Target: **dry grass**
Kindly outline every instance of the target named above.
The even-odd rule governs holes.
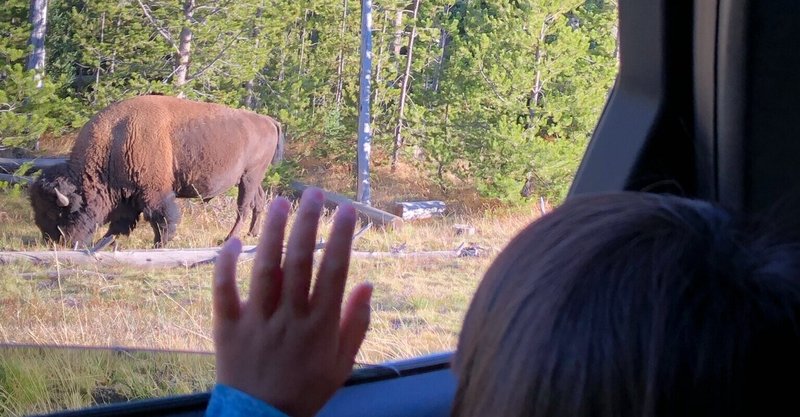
[[[148,348],[210,351],[210,286],[211,268],[141,270],[129,267],[61,266],[46,267],[23,264],[0,265],[0,313],[5,318],[0,324],[0,341],[7,343],[108,346],[131,346]],[[464,241],[486,247],[486,256],[478,258],[440,259],[354,259],[349,286],[367,279],[375,285],[374,319],[369,338],[359,359],[367,363],[452,349],[464,310],[483,272],[511,235],[528,222],[522,216],[508,216],[471,219],[478,233],[468,237],[456,235],[452,224],[470,219],[453,217],[407,226],[398,231],[370,230],[354,246],[359,250],[386,251],[402,246],[408,251],[453,249]],[[181,223],[176,246],[187,247],[215,246],[228,230],[216,220],[217,205],[184,204],[184,213],[195,212]],[[0,225],[0,247],[4,250],[47,249],[39,240],[22,197],[1,196],[10,221]],[[148,247],[153,233],[148,227],[139,227],[132,237],[121,242],[123,248]],[[330,216],[323,218],[322,237],[330,226]],[[249,272],[250,262],[243,262],[241,268],[244,278]]]
[[[376,178],[389,178],[374,183],[376,207],[387,207],[396,200],[444,199],[454,209],[448,217],[412,223],[397,231],[371,230],[355,243],[356,250],[386,251],[402,247],[407,251],[448,250],[466,242],[486,248],[486,256],[478,258],[434,259],[357,259],[352,262],[349,287],[366,280],[374,283],[373,316],[370,330],[357,360],[366,364],[454,349],[464,312],[479,281],[491,261],[513,235],[539,214],[533,204],[529,207],[504,208],[494,202],[481,200],[468,187],[443,193],[412,168],[404,165],[392,175],[385,163],[376,168]],[[63,265],[50,267],[17,264],[0,266],[0,343],[72,346],[112,346],[210,352],[213,347],[210,332],[211,307],[210,296],[211,268],[142,270],[128,267],[104,268]],[[112,377],[89,365],[69,365],[75,358],[66,354],[42,360],[5,350],[0,358],[0,415],[13,415],[98,404],[98,392],[115,393],[121,400],[202,390],[213,378],[213,367],[207,356],[183,367],[191,368],[185,379],[157,374],[158,366],[120,364],[128,373]],[[218,245],[233,224],[235,204],[232,197],[221,197],[206,204],[196,201],[181,201],[183,219],[171,247],[208,247]],[[26,197],[7,192],[0,194],[0,250],[33,250],[49,248],[40,241]],[[351,174],[347,169],[323,165],[321,172],[312,166],[321,162],[305,159],[305,181],[337,192],[351,188]],[[152,243],[152,229],[142,222],[130,237],[120,240],[121,249],[148,248]],[[455,235],[455,223],[470,223],[478,232],[472,236]],[[325,236],[331,224],[329,214],[323,218],[321,236]],[[241,263],[242,276],[249,274],[250,262]],[[113,379],[118,385],[112,391],[104,391]],[[164,378],[183,382],[164,385]],[[256,244],[255,238],[246,238],[245,244]],[[79,373],[89,371],[89,381]],[[248,285],[242,281],[242,291],[246,293]],[[22,382],[30,365],[34,368]],[[39,395],[44,400],[30,402]]]
[[[0,265],[0,343],[71,346],[113,346],[210,352],[213,348],[210,332],[211,306],[210,294],[211,267],[159,269],[146,271],[128,267],[103,268],[63,265],[48,267],[22,264]],[[509,214],[476,218],[453,217],[409,225],[398,231],[369,230],[355,245],[358,250],[387,250],[404,244],[407,250],[453,249],[466,239],[455,234],[451,224],[469,221],[478,231],[467,240],[487,249],[487,256],[476,258],[438,259],[357,259],[352,262],[349,287],[366,280],[374,283],[373,318],[368,336],[357,358],[360,363],[375,363],[453,349],[466,307],[485,269],[510,236],[529,222],[525,216]],[[35,356],[3,350],[0,356],[0,415],[17,415],[88,406],[94,404],[192,392],[205,389],[213,380],[213,365],[207,355],[197,359],[174,359],[190,370],[163,376],[161,359],[137,359],[136,364],[114,363],[122,371],[107,371],[102,351],[97,359],[91,351],[84,357],[47,353]],[[182,247],[214,246],[227,232],[227,225],[218,223],[217,218],[231,219],[222,201],[212,204],[184,203],[184,217],[177,242]],[[0,226],[0,246],[5,250],[43,249],[23,197],[0,195],[7,218]],[[131,238],[120,242],[124,248],[149,247],[152,231],[147,227],[139,227]],[[241,277],[248,276],[251,262],[241,262]],[[328,232],[330,217],[324,217],[322,237]],[[246,295],[247,283],[242,279],[242,291]],[[75,361],[89,362],[80,366]]]

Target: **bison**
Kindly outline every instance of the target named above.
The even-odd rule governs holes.
[[[155,231],[154,245],[161,248],[174,237],[181,213],[174,198],[202,198],[205,202],[238,184],[238,207],[236,221],[226,239],[238,233],[248,213],[252,211],[249,234],[256,235],[259,219],[266,206],[266,194],[261,184],[268,166],[282,158],[284,131],[280,123],[270,117],[211,103],[196,102],[173,97],[152,95],[127,99],[108,106],[95,115],[80,131],[67,162],[46,169],[30,188],[30,201],[34,212],[35,222],[46,239],[89,246],[98,227],[111,223],[102,241],[106,245],[118,235],[127,235],[134,229],[141,213]]]

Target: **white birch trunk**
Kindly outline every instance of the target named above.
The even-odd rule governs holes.
[[[360,80],[360,104],[358,126],[357,171],[357,185],[356,200],[367,205],[371,205],[370,168],[371,140],[370,111],[372,52],[372,0],[362,0],[361,57]]]
[[[47,0],[31,0],[30,7],[30,22],[32,26],[29,42],[33,49],[27,60],[26,70],[35,70],[36,88],[42,88],[46,59],[46,53],[45,42],[48,4]]]
[[[186,0],[184,4],[183,10],[185,21],[179,36],[178,55],[178,60],[175,72],[175,86],[180,87],[186,85],[188,74],[191,57],[191,49],[193,33],[190,27],[194,12],[195,4],[195,0]],[[185,94],[181,91],[178,96],[182,98]]]

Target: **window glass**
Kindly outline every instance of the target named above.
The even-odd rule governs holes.
[[[92,147],[72,151],[74,181],[101,182],[114,192],[117,199],[84,195],[68,181],[58,185],[66,203],[53,197],[38,223],[60,221],[89,205],[98,210],[111,199],[121,208],[97,222],[116,221],[123,234],[95,256],[44,240],[34,214],[28,186],[42,167],[68,157],[83,125],[102,132],[102,119],[91,118],[111,103],[152,93],[248,109],[277,119],[285,135],[285,156],[260,179],[268,197],[293,194],[299,181],[350,198],[355,198],[359,94],[361,3],[347,0],[279,1],[39,1],[7,0],[0,12],[0,271],[0,342],[7,346],[0,355],[0,411],[18,415],[207,390],[214,378],[211,355],[167,354],[163,356],[88,349],[102,347],[199,352],[211,352],[211,258],[234,224],[239,188],[216,190],[205,195],[194,187],[204,179],[238,175],[216,166],[238,151],[232,144],[208,150],[197,144],[207,136],[224,144],[248,126],[244,122],[208,128],[201,113],[178,134],[194,154],[193,163],[180,168],[152,162],[170,149],[127,139],[133,135],[167,135],[154,126],[172,115],[127,119],[126,126],[96,134]],[[563,1],[373,0],[372,4],[370,204],[376,209],[406,218],[401,226],[378,215],[355,242],[349,287],[368,279],[375,285],[372,325],[357,360],[364,365],[454,349],[463,315],[486,267],[516,232],[563,200],[618,71],[617,2],[606,0]],[[159,169],[172,172],[179,197],[199,193],[201,198],[177,198],[180,217],[175,236],[162,251],[151,252],[155,232],[134,202],[139,191],[129,178],[153,176]],[[102,223],[84,230],[96,243],[110,225]],[[16,346],[86,346],[82,349],[23,349]],[[238,234],[251,246],[258,240],[246,236],[248,217]],[[320,238],[324,241],[331,220],[325,217]],[[249,273],[251,261],[242,260],[242,275]],[[114,162],[98,162],[99,155],[113,155]]]

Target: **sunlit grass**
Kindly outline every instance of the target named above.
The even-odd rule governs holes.
[[[210,291],[211,267],[150,269],[120,266],[70,265],[42,266],[19,263],[0,266],[0,312],[5,318],[0,324],[0,342],[9,343],[108,346],[131,346],[147,348],[210,351]],[[405,252],[454,249],[464,242],[482,247],[485,255],[477,258],[405,259],[352,259],[349,287],[366,280],[375,285],[374,318],[369,338],[359,359],[365,362],[376,362],[453,348],[463,313],[480,278],[495,254],[504,246],[510,235],[527,223],[523,215],[508,215],[471,219],[452,217],[408,224],[400,230],[370,230],[355,243],[355,251],[390,251],[402,247]],[[221,198],[219,205],[184,202],[184,217],[174,247],[214,247],[228,231],[216,219],[215,211],[225,214]],[[0,226],[0,246],[5,250],[45,250],[49,247],[38,239],[38,231],[30,222],[30,211],[24,198],[4,195],[4,211],[13,221]],[[152,231],[142,224],[131,237],[120,240],[123,249],[149,248]],[[478,232],[471,236],[458,235],[452,225],[469,221]],[[251,262],[243,261],[240,270],[242,289],[246,292]],[[321,239],[330,227],[331,216],[322,218]],[[393,340],[403,340],[405,347],[377,347]],[[256,244],[255,238],[246,238],[245,243]]]
[[[84,407],[95,404],[102,404],[183,394],[208,390],[214,383],[213,356],[170,352],[131,352],[123,350],[72,349],[2,348],[0,358],[0,415],[17,416]]]
[[[153,349],[211,352],[211,267],[149,269],[119,266],[73,265],[66,264],[46,266],[19,263],[0,266],[0,343],[71,346],[119,346]],[[476,210],[460,209],[444,218],[410,222],[398,230],[371,229],[355,242],[355,251],[418,251],[453,250],[463,243],[481,246],[484,255],[476,258],[402,259],[353,259],[348,288],[366,280],[374,283],[373,314],[369,333],[356,360],[360,363],[376,363],[454,349],[466,308],[481,277],[491,261],[513,235],[539,214],[537,208],[487,209]],[[94,360],[76,353],[13,353],[13,348],[0,354],[0,415],[17,415],[204,390],[213,382],[213,357],[174,356],[179,371],[167,372],[163,362],[148,363],[146,358],[121,359],[113,355]],[[234,198],[222,196],[208,203],[180,200],[183,218],[171,248],[214,247],[220,244],[234,222]],[[30,205],[22,193],[0,193],[0,250],[48,250],[32,220]],[[119,239],[120,250],[151,248],[153,233],[148,224],[141,222],[131,237]],[[248,290],[246,280],[253,262],[243,261],[240,266],[240,281],[243,294]],[[474,235],[457,234],[453,224],[468,223],[477,229]],[[320,238],[325,239],[331,224],[331,212],[322,218]],[[114,367],[127,369],[108,374],[110,360],[128,361]],[[386,208],[390,198],[383,196],[376,199]],[[256,238],[246,237],[244,244],[256,244]]]

